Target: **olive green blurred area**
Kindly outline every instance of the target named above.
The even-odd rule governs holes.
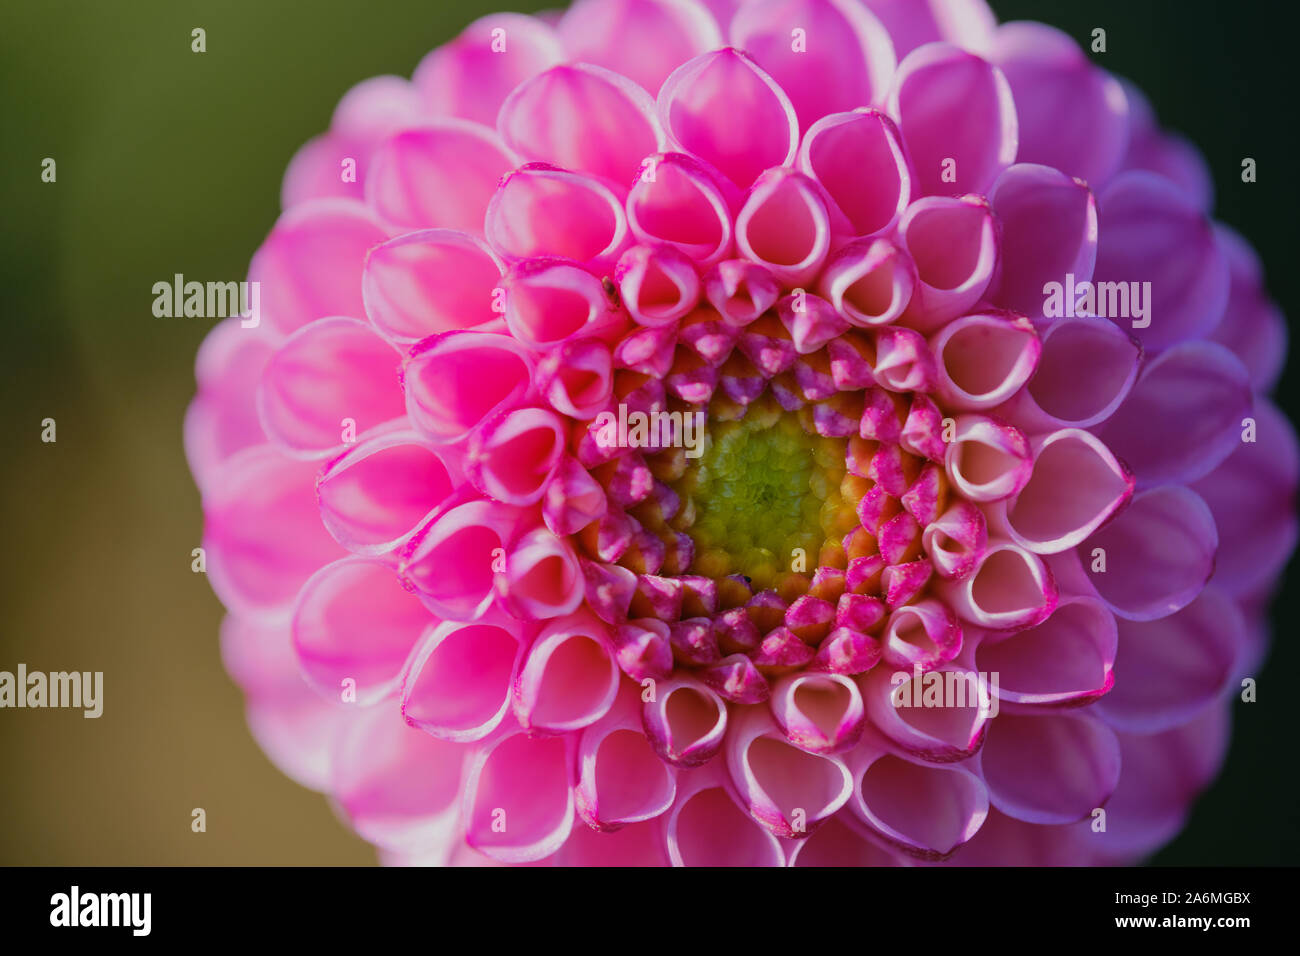
[[[151,286],[178,273],[201,280],[238,279],[277,216],[281,173],[298,146],[325,128],[337,99],[355,82],[380,73],[410,74],[422,55],[498,3],[416,0],[223,0],[86,0],[82,2],[5,2],[0,13],[0,379],[6,440],[0,479],[0,669],[104,671],[104,714],[97,721],[70,710],[0,710],[0,864],[371,864],[375,853],[336,819],[324,798],[289,781],[261,754],[245,727],[242,697],[221,668],[217,637],[221,606],[189,563],[202,533],[199,503],[181,449],[181,420],[193,390],[193,355],[213,320],[153,317]],[[1099,25],[1109,33],[1104,65],[1142,85],[1168,125],[1181,129],[1208,154],[1219,191],[1218,213],[1259,246],[1274,293],[1292,316],[1297,198],[1292,68],[1285,32],[1237,4],[1007,1],[993,4],[1003,19],[1036,18],[1061,26],[1082,42]],[[1233,747],[1222,778],[1198,805],[1186,830],[1157,863],[1295,863],[1300,856],[1295,760],[1298,724],[1293,599],[1279,600],[1276,653],[1260,676],[1259,703],[1237,706]],[[1240,183],[1240,161],[1258,159],[1259,183]],[[191,833],[191,810],[206,810],[207,832]],[[191,52],[191,29],[205,29],[207,52]],[[57,443],[40,441],[44,418],[57,421]],[[57,162],[57,182],[40,181],[45,157]],[[550,4],[512,3],[528,12]]]

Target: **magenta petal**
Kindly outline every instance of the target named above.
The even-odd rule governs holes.
[[[1036,626],[1007,635],[985,631],[974,653],[977,666],[982,673],[998,675],[997,695],[1003,702],[1036,707],[1073,706],[1092,701],[1109,691],[1114,681],[1113,668],[1118,640],[1115,618],[1107,608],[1095,599],[1084,597],[1068,597],[1063,599],[1052,615]]]
[[[683,318],[694,308],[700,297],[700,280],[693,261],[677,248],[669,245],[637,245],[627,250],[619,261],[615,271],[622,303],[637,323],[649,327],[665,325]]]
[[[541,500],[547,485],[559,467],[567,438],[564,422],[552,412],[538,408],[523,408],[499,414],[489,419],[471,435],[467,449],[466,474],[477,489],[499,501],[518,506],[533,504]]]
[[[885,737],[893,747],[915,758],[932,763],[953,763],[970,757],[982,747],[997,702],[993,698],[992,681],[954,664],[946,664],[922,673],[920,667],[891,673],[885,668],[876,668],[859,678],[863,699],[873,728]],[[941,681],[938,705],[926,699],[927,687]]]
[[[404,404],[398,380],[399,353],[364,322],[345,318],[324,318],[307,325],[290,336],[273,355],[264,370],[257,395],[259,418],[269,438],[292,455],[318,458],[342,451],[361,434],[403,415]]]
[[[1005,74],[1013,95],[1018,119],[1020,162],[1045,164],[1100,188],[1119,168],[1129,145],[1129,112],[1123,87],[1118,80],[1094,66],[1070,35],[1040,23],[1012,22],[998,28],[989,56]]]
[[[784,866],[785,858],[779,839],[755,821],[731,794],[725,774],[721,771],[702,770],[679,777],[676,802],[665,818],[664,834],[670,859],[675,866],[739,867]]]
[[[1123,319],[1148,349],[1163,349],[1187,339],[1203,337],[1212,331],[1222,318],[1229,291],[1229,274],[1226,258],[1208,218],[1180,189],[1162,177],[1143,171],[1128,171],[1114,178],[1098,198],[1099,237],[1093,282],[1149,283],[1149,295],[1143,294],[1146,316]]]
[[[642,242],[657,242],[671,245],[699,264],[703,270],[715,265],[732,251],[734,208],[739,203],[739,191],[735,185],[693,157],[680,153],[664,153],[647,158],[627,200],[627,214],[631,232]]]
[[[700,4],[678,0],[577,0],[559,19],[558,32],[569,60],[596,64],[629,77],[653,95],[676,66],[696,55],[722,45],[723,38],[713,17]],[[635,43],[626,42],[631,37],[637,38]]]
[[[759,0],[742,5],[730,23],[730,44],[751,54],[791,98],[801,127],[807,128],[824,115],[883,101],[896,65],[892,43],[882,24],[866,8],[851,0]],[[802,35],[803,47],[795,42]]]
[[[696,767],[709,761],[720,751],[727,734],[728,712],[725,702],[710,688],[688,676],[675,676],[657,682],[643,708],[643,725],[647,737],[660,757],[671,764],[682,768]]]
[[[742,803],[753,817],[778,836],[795,837],[811,830],[842,807],[852,793],[852,781],[847,767],[839,759],[798,749],[786,740],[770,715],[753,706],[739,713],[736,725],[728,736],[726,748],[728,773]]]
[[[527,160],[544,162],[607,179],[621,185],[632,181],[644,157],[659,150],[663,144],[653,98],[624,75],[586,63],[555,66],[517,87],[504,102],[497,123],[504,142]]]
[[[662,124],[679,148],[710,163],[741,188],[747,188],[764,169],[790,164],[798,147],[798,124],[793,106],[778,84],[743,53],[729,48],[698,56],[681,65],[666,79],[657,97]]]
[[[982,628],[999,630],[1029,627],[1047,618],[1057,605],[1058,592],[1051,572],[1039,555],[1005,540],[987,547],[971,576],[961,580],[941,582],[936,589],[961,619]]]
[[[477,622],[445,622],[435,626],[418,648],[401,683],[401,711],[407,722],[439,738],[465,743],[483,738],[498,727],[509,711],[511,678],[524,645],[521,625],[500,616]]]
[[[563,257],[600,267],[611,266],[627,241],[628,228],[622,200],[608,185],[591,177],[539,164],[529,164],[506,175],[487,207],[486,235],[489,242],[502,257],[510,261],[543,256]]]
[[[819,288],[847,323],[863,328],[891,323],[901,315],[911,298],[916,281],[916,268],[909,256],[890,241],[882,239],[852,241],[837,251],[819,278]]]
[[[1057,713],[1029,716],[1002,713],[993,723],[979,758],[992,804],[1004,813],[1026,822],[1042,824],[1063,824],[1081,820],[1106,803],[1120,779],[1120,746],[1114,734],[1105,724],[1085,713]]]
[[[406,849],[438,841],[454,823],[463,769],[469,750],[460,745],[440,740],[405,724],[394,706],[383,704],[361,711],[338,741],[333,757],[330,792],[347,821],[366,840],[389,849]]]
[[[445,333],[423,341],[413,349],[403,376],[407,412],[413,424],[437,444],[462,441],[487,418],[522,401],[531,388],[534,360],[526,348],[509,336],[469,331]]]
[[[562,733],[588,726],[603,717],[612,705],[618,691],[620,675],[614,660],[607,627],[589,614],[579,613],[551,621],[538,635],[520,661],[513,682],[513,700],[515,713],[521,725],[531,732]]]
[[[1189,482],[1205,476],[1226,459],[1241,443],[1243,420],[1251,411],[1252,399],[1248,374],[1238,359],[1221,346],[1206,342],[1187,342],[1171,348],[1147,364],[1124,404],[1097,432],[1099,438],[1131,467],[1140,485],[1148,486],[1172,482]]]
[[[212,487],[204,502],[204,543],[211,586],[225,606],[235,612],[259,618],[286,616],[301,586],[315,571],[344,554],[323,527],[313,492],[316,464],[287,459],[270,445],[257,445],[235,454],[214,474]]]
[[[389,551],[410,537],[420,522],[448,498],[457,482],[453,473],[423,438],[404,425],[374,433],[325,466],[318,479],[317,494],[322,520],[329,533],[343,546],[357,553],[381,553]]]
[[[485,745],[470,759],[463,801],[466,841],[472,847],[507,863],[527,862],[547,857],[564,843],[573,825],[575,805],[569,770],[571,740],[560,737],[533,737],[514,729]]]
[[[368,251],[387,237],[360,201],[329,199],[304,203],[282,214],[249,265],[249,281],[260,284],[260,320],[280,334],[287,334],[318,318],[341,315],[359,317],[365,314],[359,277]]]
[[[497,577],[506,571],[506,547],[512,543],[518,522],[517,511],[491,502],[476,499],[445,511],[416,533],[408,553],[404,555],[401,570],[405,579],[420,592],[422,600],[440,617],[455,620],[472,620],[480,616],[491,606],[496,593]]]
[[[996,18],[984,0],[864,0],[865,5],[879,18],[888,30],[899,58],[904,57],[918,46],[940,40],[945,40],[971,50],[978,52],[989,46],[997,26]]]
[[[972,414],[959,416],[955,421],[954,433],[947,447],[944,464],[950,481],[968,499],[982,503],[1002,500],[1016,495],[1026,486],[1032,474],[1032,448],[1023,433],[990,417]]]
[[[506,323],[515,338],[531,348],[542,351],[579,335],[599,335],[616,327],[622,322],[614,310],[600,279],[574,262],[562,259],[536,258],[519,263],[507,273],[502,282]]]
[[[496,585],[503,598],[506,609],[519,618],[529,620],[545,620],[573,613],[581,605],[585,590],[585,580],[576,555],[568,539],[556,536],[545,528],[537,527],[520,537],[506,559],[505,576],[497,580]]]
[[[1262,268],[1256,255],[1245,239],[1228,227],[1216,222],[1216,233],[1229,261],[1230,289],[1228,302],[1222,321],[1214,330],[1211,339],[1231,349],[1249,370],[1253,389],[1265,392],[1273,388],[1282,371],[1287,356],[1288,328],[1276,304],[1269,299],[1263,285]]]
[[[999,241],[994,219],[986,201],[979,197],[925,197],[912,203],[903,215],[898,228],[899,241],[916,268],[916,285],[905,314],[906,323],[928,332],[964,313],[980,300],[992,279],[997,258]]]
[[[1204,499],[1214,516],[1219,538],[1213,582],[1236,597],[1267,587],[1287,562],[1294,549],[1298,532],[1295,511],[1296,488],[1300,481],[1300,451],[1293,427],[1272,402],[1258,396],[1252,414],[1256,427],[1255,442],[1244,442],[1216,469],[1191,487]]]
[[[939,391],[947,407],[965,410],[993,408],[1015,395],[1037,370],[1042,347],[1039,337],[1027,319],[1014,313],[995,313],[964,316],[949,323],[928,342],[936,361]]]
[[[810,753],[825,754],[842,753],[856,745],[866,724],[865,708],[857,684],[846,676],[831,673],[823,674],[804,673],[781,678],[774,685],[769,706],[777,723],[790,741]]]
[[[619,701],[605,717],[582,732],[575,757],[578,777],[575,789],[577,813],[591,828],[608,831],[658,817],[669,809],[675,800],[677,772],[662,761],[650,746],[642,731],[636,704],[636,692],[625,682]]]
[[[966,193],[985,194],[1004,168],[1015,160],[1018,140],[1015,107],[1010,88],[1000,70],[981,58],[948,43],[935,43],[913,51],[899,64],[889,96],[889,113],[899,125],[916,173],[920,194],[956,196]]]
[[[799,168],[820,184],[855,236],[874,236],[892,228],[912,198],[912,175],[897,127],[886,115],[872,108],[824,116],[805,131],[800,147]]]
[[[855,784],[849,807],[855,817],[863,821],[872,833],[892,847],[909,855],[928,860],[943,860],[974,836],[983,824],[989,808],[988,794],[980,778],[965,767],[928,765],[891,753],[874,740],[866,742],[847,757]]]
[[[493,306],[502,271],[500,263],[482,241],[464,233],[447,230],[431,230],[399,236],[369,251],[362,278],[362,291],[367,317],[380,332],[397,343],[412,343],[433,334],[482,325],[499,317]]]
[[[538,18],[509,13],[492,15],[475,20],[454,40],[433,50],[417,66],[412,81],[433,114],[463,117],[490,126],[494,126],[500,106],[510,92],[522,82],[563,59],[563,52],[552,28]]]
[[[830,250],[830,215],[815,182],[802,174],[783,168],[762,173],[749,192],[736,220],[736,242],[741,254],[764,267],[775,277],[788,286],[800,286],[816,276]]]
[[[373,156],[365,183],[365,199],[378,218],[395,234],[430,228],[447,228],[481,235],[486,209],[501,177],[519,164],[518,158],[504,147],[494,129],[460,120],[445,120],[435,125],[403,130],[382,144]]]
[[[1086,282],[1092,277],[1096,256],[1098,229],[1096,202],[1087,185],[1050,166],[1019,163],[1005,170],[994,185],[988,200],[1001,225],[1000,278],[993,300],[1003,306],[1035,318],[1044,314],[1044,285],[1049,282],[1065,283],[1070,275],[1077,282]]]
[[[607,508],[607,500],[603,489],[577,461],[566,455],[562,459],[559,469],[547,489],[543,506],[544,519],[548,528],[557,535],[574,534],[602,516]]]

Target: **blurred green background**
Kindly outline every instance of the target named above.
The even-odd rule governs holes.
[[[228,0],[220,4],[155,0],[6,3],[0,14],[0,208],[5,211],[0,253],[0,387],[9,442],[0,476],[0,669],[105,671],[105,713],[98,721],[67,710],[0,710],[0,864],[362,864],[375,862],[371,849],[335,820],[324,799],[287,780],[263,757],[244,727],[241,695],[221,669],[216,635],[221,610],[204,577],[189,570],[202,518],[180,445],[181,419],[193,391],[192,358],[211,321],[153,317],[151,285],[178,272],[202,279],[237,279],[276,218],[281,174],[297,146],[326,127],[333,105],[352,84],[373,74],[409,74],[423,54],[496,5],[496,0],[452,3],[423,0]],[[1300,315],[1293,278],[1297,199],[1291,36],[1260,6],[1183,2],[993,0],[1000,19],[1044,19],[1084,41],[1096,25],[1109,33],[1104,66],[1139,83],[1167,125],[1185,132],[1207,155],[1218,187],[1217,213],[1259,247],[1273,291],[1289,315]],[[1295,602],[1289,594],[1277,604],[1278,638],[1255,705],[1238,705],[1233,747],[1223,777],[1199,803],[1188,828],[1156,861],[1185,864],[1296,863],[1300,858],[1297,741]],[[1258,159],[1259,182],[1240,183],[1242,157]],[[40,421],[57,419],[58,443],[40,442]],[[190,30],[207,30],[207,53],[190,52]],[[193,807],[207,809],[207,833],[190,832]],[[57,184],[39,180],[44,157],[57,159]],[[1283,407],[1295,418],[1290,371],[1283,383]]]

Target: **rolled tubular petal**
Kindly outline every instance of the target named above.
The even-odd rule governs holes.
[[[704,290],[709,301],[728,323],[740,328],[754,321],[776,302],[780,294],[780,287],[770,272],[762,266],[740,260],[727,260],[714,267],[704,278]]]
[[[994,300],[1000,305],[1035,318],[1044,315],[1047,282],[1066,283],[1069,275],[1077,283],[1087,282],[1092,276],[1097,252],[1098,224],[1095,198],[1086,184],[1052,167],[1022,162],[1005,170],[994,185],[988,200],[1001,225],[1001,243],[999,249],[1000,276]]]
[[[770,715],[759,708],[750,708],[741,714],[726,743],[727,770],[740,800],[754,818],[778,836],[799,837],[843,807],[852,792],[852,782],[847,766],[837,758],[808,752],[794,747],[784,737]]]
[[[597,267],[612,265],[628,239],[628,230],[622,199],[606,184],[588,176],[536,163],[524,166],[504,176],[487,208],[486,239],[503,258],[511,261],[536,257],[552,256],[568,258]]]
[[[1099,237],[1093,283],[1121,283],[1129,293],[1129,312],[1135,314],[1133,282],[1144,299],[1144,316],[1126,315],[1117,320],[1130,327],[1148,350],[1160,350],[1187,339],[1204,337],[1217,326],[1223,315],[1229,292],[1228,263],[1209,220],[1200,209],[1167,179],[1145,171],[1129,171],[1116,176],[1098,198]]]
[[[505,577],[497,580],[497,586],[503,597],[506,609],[522,619],[545,620],[573,613],[582,602],[585,591],[585,580],[577,557],[568,541],[555,535],[545,528],[538,527],[522,535],[511,550],[506,560]]]
[[[1139,374],[1142,350],[1138,340],[1119,326],[1091,318],[1059,319],[1039,332],[1041,348],[1037,371],[1025,388],[996,410],[997,414],[1028,432],[1050,431],[1063,427],[1090,428],[1110,418],[1126,399]]]
[[[469,479],[483,493],[505,503],[519,506],[538,503],[559,466],[567,437],[563,422],[552,412],[538,408],[524,408],[501,413],[489,419],[471,435],[467,450],[466,472]]]
[[[997,501],[1020,494],[1032,476],[1032,450],[1024,434],[1017,429],[983,415],[963,415],[956,419],[953,437],[946,450],[944,463],[949,480],[966,497],[977,502]]]
[[[912,199],[913,177],[897,126],[883,113],[871,108],[826,115],[807,128],[800,145],[798,164],[800,169],[819,183],[833,204],[832,212],[843,216],[852,235],[863,237],[878,235],[892,229]]]
[[[790,842],[787,846],[788,865],[802,867],[877,867],[905,865],[899,858],[863,836],[840,814],[830,819],[805,839]]]
[[[899,58],[903,58],[918,46],[941,39],[980,53],[990,44],[997,27],[996,18],[984,0],[864,0],[866,6],[874,12],[888,30]]]
[[[997,703],[992,697],[998,689],[980,675],[955,665],[946,664],[922,673],[919,668],[891,673],[883,668],[875,668],[859,680],[871,725],[893,748],[929,763],[951,763],[964,760],[981,749]]]
[[[516,863],[542,859],[555,852],[566,840],[574,823],[575,801],[569,777],[571,738],[530,736],[517,727],[494,738],[477,750],[469,760],[462,812],[465,820],[465,839],[468,845],[502,862]]]
[[[406,394],[406,410],[413,424],[433,442],[441,444],[460,442],[488,418],[523,401],[532,387],[534,358],[522,345],[508,336],[478,332],[449,332],[424,341],[411,352],[403,377]]]
[[[915,266],[903,251],[887,239],[855,241],[841,248],[833,257],[821,275],[819,289],[847,322],[859,327],[888,324],[900,316],[911,298],[916,281]]]
[[[997,630],[1018,629],[1032,626],[1049,617],[1057,604],[1058,592],[1051,572],[1038,555],[1011,542],[1000,542],[989,545],[972,575],[962,580],[939,582],[938,591],[961,619],[982,628]]]
[[[409,344],[434,334],[482,325],[500,317],[493,307],[502,271],[500,263],[482,241],[462,232],[441,229],[415,232],[395,238],[369,251],[361,283],[366,315],[382,334],[397,343]]]
[[[979,757],[991,803],[1004,813],[1025,822],[1041,824],[1063,824],[1081,820],[1106,803],[1120,778],[1121,750],[1114,733],[1102,722],[1084,713],[1058,712],[1032,716],[1003,713],[993,724]]]
[[[1119,169],[1129,144],[1129,108],[1122,84],[1103,70],[1097,69],[1069,35],[1040,23],[1016,22],[1005,24],[996,31],[989,56],[1004,73],[1012,91],[1018,119],[1020,161],[1050,165],[1067,175],[1101,187]]]
[[[805,673],[780,678],[773,688],[770,705],[774,719],[790,741],[810,753],[828,754],[841,753],[852,748],[860,738],[866,723],[864,706],[857,684],[847,677],[839,674],[810,674]]]
[[[915,665],[928,669],[955,657],[961,648],[962,636],[961,628],[948,607],[940,601],[924,600],[917,603],[898,608],[891,613],[883,634],[883,654],[885,662],[897,667],[909,668]]]
[[[401,573],[415,587],[428,607],[442,618],[465,621],[476,619],[490,607],[496,594],[497,576],[505,572],[506,549],[513,541],[518,523],[517,514],[511,509],[505,509],[483,500],[473,500],[447,510],[418,530],[402,559]]]
[[[876,739],[867,740],[847,757],[853,780],[853,794],[849,804],[850,811],[877,837],[896,850],[924,860],[944,860],[974,836],[982,825],[989,809],[988,793],[979,777],[963,766],[924,764],[890,752]]]
[[[561,259],[533,259],[510,270],[502,281],[506,323],[515,339],[534,349],[541,350],[560,344],[578,335],[598,335],[620,324],[599,278],[574,262]]]
[[[775,277],[788,286],[798,286],[813,278],[819,271],[830,249],[830,224],[828,210],[814,182],[802,174],[784,168],[763,173],[753,185],[736,219],[736,242],[741,254],[766,268]]]
[[[882,24],[862,5],[852,0],[760,0],[742,5],[730,23],[730,43],[748,52],[780,85],[792,101],[801,127],[806,129],[826,114],[855,108],[860,105],[883,102],[896,62],[892,44]],[[804,44],[793,42],[801,36]]]
[[[733,243],[734,208],[739,203],[739,193],[736,186],[694,158],[681,153],[666,153],[647,157],[627,199],[627,216],[631,233],[642,242],[659,242],[673,246],[697,263],[702,271],[714,265],[730,253]]]
[[[1119,653],[1115,667],[1115,688],[1098,704],[1097,711],[1113,728],[1138,733],[1159,733],[1185,723],[1223,694],[1246,642],[1245,622],[1235,601],[1212,585],[1205,588],[1195,600],[1171,616],[1150,622],[1119,621]]]
[[[1193,601],[1213,572],[1218,535],[1212,514],[1200,496],[1182,486],[1167,486],[1138,493],[1123,512],[1078,547],[1079,558],[1085,567],[1106,569],[1088,574],[1099,595],[1119,618],[1148,622],[1174,613]]]
[[[632,181],[644,157],[661,149],[664,143],[651,95],[624,76],[587,62],[553,67],[517,87],[504,102],[497,123],[504,141],[526,160],[539,161],[600,177],[621,185]]]
[[[664,836],[669,857],[674,866],[752,867],[756,866],[779,867],[785,865],[785,856],[778,838],[754,819],[733,796],[724,771],[710,768],[679,777],[675,804],[664,818]]]
[[[998,254],[998,238],[992,215],[986,201],[980,198],[927,197],[913,202],[903,215],[898,228],[899,241],[916,266],[917,283],[905,314],[906,323],[928,331],[965,312],[979,301],[992,279]]]
[[[1018,138],[1015,108],[1010,88],[1000,70],[980,57],[947,43],[935,43],[916,50],[904,57],[895,74],[888,99],[888,112],[898,124],[916,172],[920,195],[956,195],[987,192],[1004,168],[1016,159]]]
[[[636,322],[649,327],[664,325],[682,318],[694,308],[700,296],[700,279],[690,258],[673,246],[637,245],[628,250],[620,260],[616,269],[621,301]]]
[[[596,830],[612,831],[627,825],[659,817],[671,807],[676,797],[677,771],[663,762],[650,746],[642,731],[635,692],[625,681],[618,702],[604,718],[584,730],[578,743],[575,793],[578,816]]]
[[[994,527],[1022,546],[1039,553],[1055,553],[1076,546],[1122,509],[1133,494],[1134,479],[1125,465],[1094,435],[1080,429],[1064,429],[1036,437],[1032,443],[1034,459],[1031,478],[1015,497],[989,506],[987,512]]]
[[[739,187],[747,189],[764,169],[791,164],[798,146],[798,122],[791,102],[777,83],[743,52],[728,48],[696,56],[673,71],[658,92],[658,109],[663,126],[676,145],[712,165]]]
[[[401,711],[408,723],[440,738],[461,743],[482,739],[496,729],[509,712],[511,679],[524,646],[523,627],[500,614],[475,622],[442,622],[428,633],[413,656],[401,685]]]
[[[1243,420],[1251,412],[1252,400],[1248,373],[1239,360],[1223,347],[1209,342],[1188,342],[1173,347],[1147,364],[1128,397],[1111,418],[1097,430],[1098,437],[1132,468],[1140,485],[1148,486],[1174,482],[1191,482],[1215,470],[1241,443]]]
[[[690,677],[676,676],[655,683],[651,698],[644,703],[642,718],[647,737],[658,755],[672,765],[683,768],[695,767],[708,762],[720,751],[727,733],[728,712],[725,702],[710,688]]]
[[[1009,399],[1019,391],[1037,368],[1042,346],[1033,326],[1022,316],[1012,313],[982,313],[963,317],[950,322],[929,341],[936,362],[938,391],[948,407],[965,410],[990,409]]]
[[[1262,270],[1258,257],[1247,241],[1229,227],[1216,222],[1216,234],[1228,260],[1230,279],[1230,293],[1222,321],[1213,331],[1211,339],[1231,349],[1249,370],[1253,389],[1259,392],[1267,392],[1275,386],[1284,366],[1287,352],[1288,332],[1286,322],[1276,304],[1269,299],[1264,288]]]
[[[430,443],[406,426],[375,432],[326,465],[319,476],[316,489],[322,522],[337,542],[356,553],[385,553],[405,541],[415,530],[419,523],[450,496],[456,483],[454,472],[438,457]]]
[[[1115,618],[1102,603],[1089,597],[1066,596],[1051,616],[1036,626],[1014,633],[983,632],[975,651],[976,665],[981,673],[998,675],[997,695],[1005,703],[1038,707],[1074,706],[1091,702],[1109,691],[1114,683],[1113,671],[1118,638]]]
[[[404,130],[383,143],[372,158],[365,184],[366,202],[394,235],[419,229],[444,228],[482,234],[486,209],[501,177],[519,164],[518,158],[505,148],[493,128],[458,120],[445,120],[437,125]]]
[[[987,525],[983,512],[971,502],[955,502],[934,522],[925,528],[922,538],[923,548],[929,556],[937,574],[944,578],[961,579],[972,573],[982,559],[987,543]]]
[[[249,265],[249,281],[258,283],[261,315],[257,319],[278,334],[286,335],[316,319],[329,316],[364,316],[360,284],[356,281],[369,250],[387,238],[364,205],[353,200],[331,199],[306,202],[283,213]]]
[[[603,717],[609,710],[618,692],[620,677],[618,668],[614,661],[607,627],[590,614],[576,614],[550,621],[519,660],[519,668],[513,680],[513,701],[515,713],[521,725],[530,732],[562,733],[588,726]]]

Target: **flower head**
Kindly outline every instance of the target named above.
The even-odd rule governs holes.
[[[185,442],[203,496],[211,582],[228,610],[222,646],[261,745],[294,778],[330,794],[356,830],[394,862],[723,863],[1102,863],[1138,859],[1171,838],[1225,752],[1229,688],[1265,653],[1267,597],[1295,542],[1296,437],[1268,399],[1284,350],[1284,329],[1247,242],[1209,219],[1209,180],[1196,150],[1159,130],[1138,93],[1094,65],[1069,37],[1037,23],[997,25],[981,0],[580,0],[561,16],[487,16],[423,59],[410,82],[389,76],[361,83],[288,168],[281,216],[249,268],[263,304],[256,328],[228,319],[203,344]]]

